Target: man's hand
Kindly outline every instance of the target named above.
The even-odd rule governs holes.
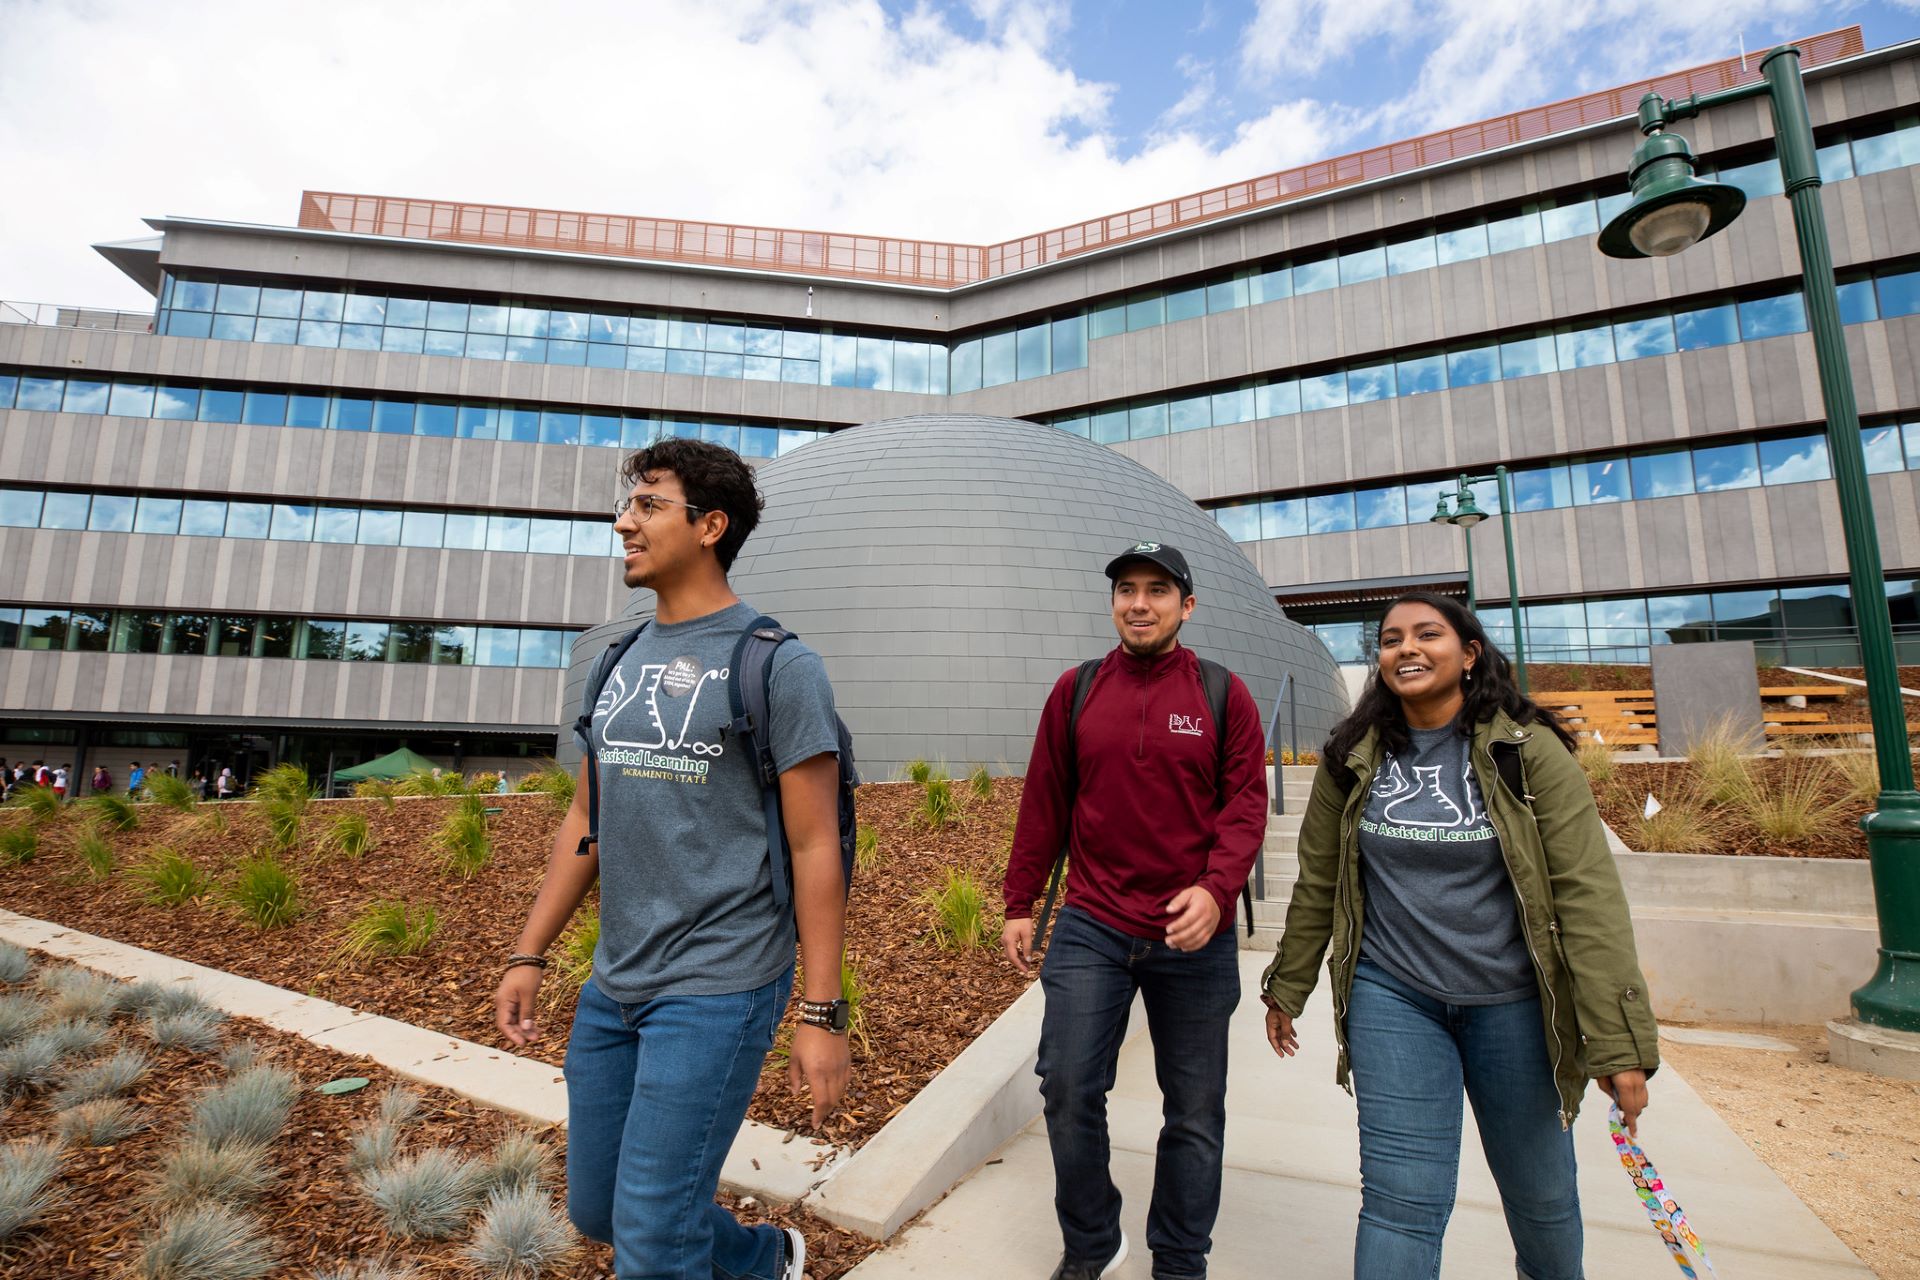
[[[799,1095],[804,1081],[812,1099],[812,1123],[817,1130],[842,1099],[848,1084],[850,1072],[850,1052],[846,1036],[834,1034],[822,1027],[802,1023],[797,1027],[789,1056],[789,1084],[795,1096]]]
[[[1299,1046],[1292,1017],[1280,1009],[1268,1008],[1266,1015],[1266,1030],[1268,1041],[1278,1055],[1283,1058],[1297,1054]]]
[[[1196,885],[1182,891],[1168,904],[1167,911],[1172,918],[1166,933],[1167,944],[1178,951],[1194,951],[1205,945],[1215,935],[1221,914],[1219,906],[1211,893],[1203,887]]]
[[[544,972],[537,965],[520,965],[508,969],[502,978],[495,995],[496,1026],[503,1036],[517,1048],[541,1037],[534,1015],[535,999]]]
[[[1031,976],[1032,947],[1034,923],[1031,918],[1007,919],[1003,928],[1002,940],[1003,954],[1023,975]]]
[[[1633,1069],[1598,1078],[1597,1083],[1613,1100],[1620,1110],[1623,1124],[1630,1136],[1637,1139],[1637,1118],[1648,1105],[1647,1077],[1643,1070]]]

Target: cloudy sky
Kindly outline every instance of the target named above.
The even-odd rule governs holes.
[[[0,299],[144,308],[148,299],[87,247],[146,233],[141,217],[174,214],[290,225],[304,187],[971,241],[996,240],[1408,136],[1859,22],[1870,49],[1920,35],[1920,0],[1723,0],[1682,5],[1652,0],[1028,0],[460,0],[273,0],[0,0]]]

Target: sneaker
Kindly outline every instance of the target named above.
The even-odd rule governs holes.
[[[804,1273],[806,1257],[806,1245],[804,1237],[797,1228],[788,1227],[783,1229],[788,1241],[788,1252],[786,1265],[781,1273],[782,1280],[804,1280]]]
[[[1116,1252],[1104,1264],[1068,1262],[1064,1258],[1053,1274],[1052,1280],[1099,1280],[1112,1274],[1122,1265],[1128,1255],[1128,1243],[1123,1231]]]

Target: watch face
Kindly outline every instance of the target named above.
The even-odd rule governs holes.
[[[830,1028],[836,1032],[846,1032],[850,1019],[850,1005],[843,999],[834,1002],[830,1018]]]

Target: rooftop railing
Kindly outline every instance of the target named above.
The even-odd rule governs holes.
[[[304,191],[298,223],[301,228],[774,271],[948,289],[1066,260],[1076,255],[1543,137],[1632,115],[1647,91],[1678,99],[1758,79],[1758,54],[1716,62],[1239,182],[1002,242],[983,245],[332,192]],[[1855,24],[1799,42],[1804,65],[1817,65],[1864,52],[1861,28]]]
[[[18,302],[0,300],[0,324],[35,325],[68,328],[96,329],[123,332],[152,332],[154,316],[151,311],[130,312],[109,308],[90,308],[67,305]]]

